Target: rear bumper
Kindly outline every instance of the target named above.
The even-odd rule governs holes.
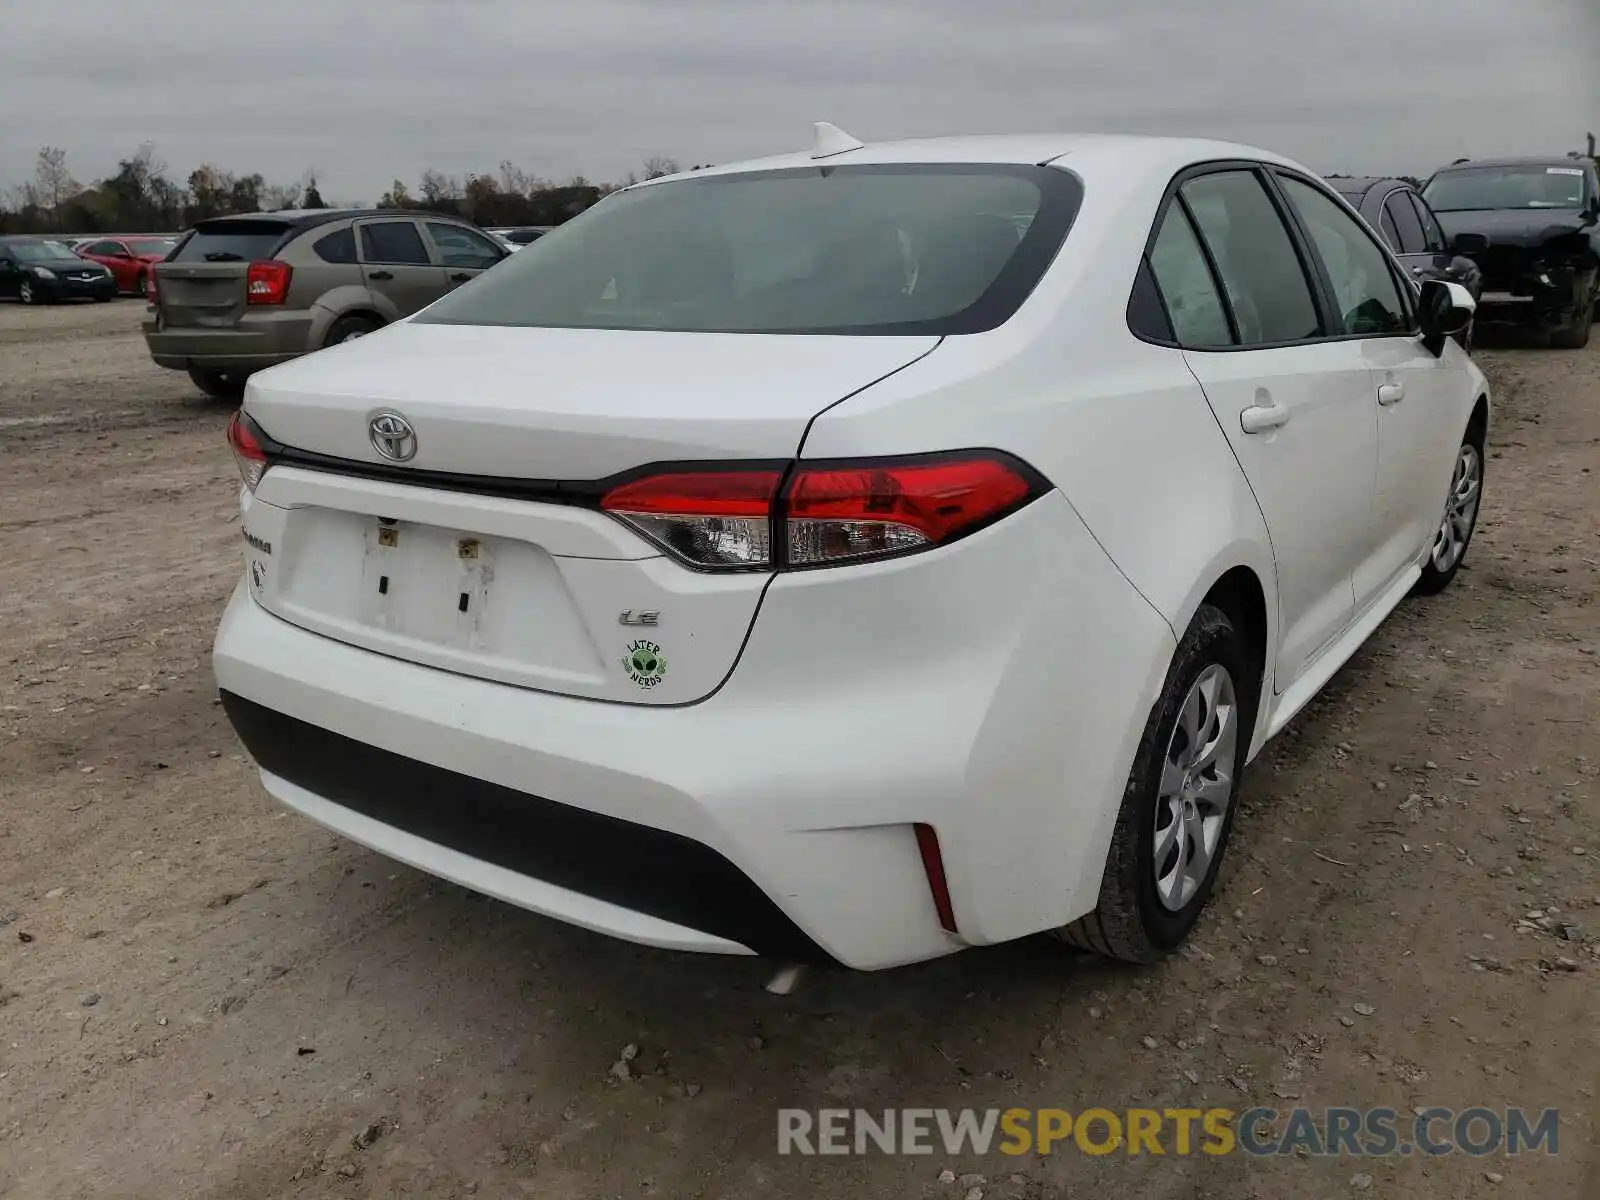
[[[632,941],[684,949],[830,959],[860,969],[887,967],[1060,926],[1094,907],[1132,754],[1173,652],[1172,632],[1111,564],[1061,496],[1055,494],[949,549],[891,562],[778,577],[769,589],[739,664],[722,690],[696,705],[653,707],[573,699],[440,671],[342,644],[268,615],[240,585],[218,631],[213,665],[230,713],[275,798],[375,850],[523,907]],[[915,823],[936,829],[960,932],[941,928],[916,843]]]
[[[297,310],[269,313],[262,311],[250,311],[232,328],[166,327],[154,306],[148,308],[143,323],[143,334],[155,364],[172,369],[199,368],[252,371],[288,361],[313,350],[313,313]]]

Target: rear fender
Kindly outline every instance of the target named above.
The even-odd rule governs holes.
[[[358,285],[346,285],[332,289],[320,297],[313,306],[313,345],[320,345],[328,330],[336,320],[353,312],[371,312],[376,314],[387,324],[399,320],[401,315],[396,306],[383,295]]]

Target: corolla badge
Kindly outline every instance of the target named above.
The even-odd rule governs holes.
[[[381,456],[391,461],[402,462],[412,459],[417,451],[417,436],[409,421],[397,412],[384,411],[376,414],[369,420],[369,434],[372,445]]]

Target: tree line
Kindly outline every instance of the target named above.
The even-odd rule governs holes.
[[[292,183],[268,183],[261,173],[237,174],[203,162],[181,180],[174,176],[152,143],[144,143],[132,155],[118,161],[116,172],[92,184],[81,184],[71,173],[65,149],[49,145],[39,149],[31,178],[0,194],[0,234],[78,234],[176,231],[217,216],[301,208],[368,207],[365,203],[327,202],[312,168]],[[656,156],[619,183],[593,183],[579,175],[561,184],[539,177],[506,159],[493,171],[454,176],[433,170],[424,171],[414,191],[398,178],[377,201],[375,207],[424,210],[458,215],[483,226],[557,225],[585,210],[611,191],[641,180],[675,173],[682,168],[672,158]]]

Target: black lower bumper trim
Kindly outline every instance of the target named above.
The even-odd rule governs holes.
[[[833,961],[751,880],[716,850],[681,835],[570,806],[410,759],[298,720],[227,691],[220,692],[224,708],[244,744],[263,769],[329,801],[439,845],[568,890],[739,943],[761,953],[797,962]]]

